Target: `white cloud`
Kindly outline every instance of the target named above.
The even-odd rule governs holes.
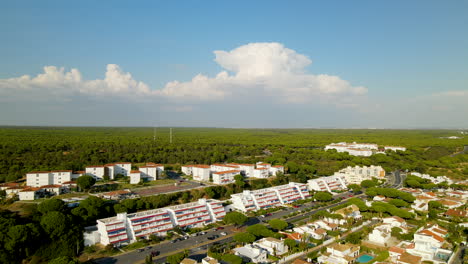
[[[84,80],[78,69],[72,69],[67,72],[62,68],[51,66],[44,67],[44,72],[34,77],[26,75],[17,78],[5,79],[0,79],[0,94],[5,100],[16,101],[20,100],[45,101],[55,97],[64,100],[71,100],[73,96],[116,97],[128,98],[141,101],[165,98],[177,102],[186,104],[191,102],[220,100],[234,102],[252,102],[265,101],[275,103],[321,103],[338,105],[344,107],[350,104],[342,99],[358,98],[367,93],[367,89],[363,87],[356,87],[336,76],[322,74],[314,75],[306,72],[306,67],[312,63],[308,57],[285,47],[279,43],[251,43],[234,49],[230,51],[214,51],[215,61],[225,70],[212,77],[199,74],[188,82],[174,81],[169,82],[161,89],[152,89],[143,82],[135,80],[130,73],[122,71],[117,64],[108,64],[104,79],[90,80]]]
[[[213,79],[200,74],[187,82],[174,81],[169,83],[158,93],[169,98],[192,100],[217,100],[225,98],[239,97],[245,99],[246,96],[257,99],[264,97],[274,98],[274,102],[287,103],[332,102],[339,103],[341,96],[359,96],[367,93],[367,87],[354,87],[348,82],[336,76],[322,74],[316,75],[306,73],[305,68],[313,62],[308,57],[285,47],[279,43],[251,43],[229,51],[214,51],[216,62],[227,71],[220,72]]]
[[[49,100],[53,97],[58,97],[62,99],[66,99],[74,95],[95,95],[118,96],[128,96],[132,97],[151,94],[151,91],[145,83],[136,81],[132,77],[130,73],[123,72],[118,65],[108,63],[105,78],[101,80],[83,80],[80,71],[72,68],[69,72],[65,72],[64,68],[58,68],[54,66],[45,66],[42,73],[34,77],[26,75],[16,78],[4,79],[0,79],[0,94],[4,100],[16,100],[20,99],[37,101],[38,100]]]

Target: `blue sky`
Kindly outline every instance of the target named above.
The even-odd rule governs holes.
[[[468,15],[468,1],[458,1],[188,1],[5,1],[0,4],[0,102],[0,125],[47,125],[170,126],[275,127],[376,127],[380,128],[447,127],[468,127]],[[44,66],[56,66],[45,73]],[[200,73],[202,78],[192,79]],[[29,74],[29,79],[20,78]]]

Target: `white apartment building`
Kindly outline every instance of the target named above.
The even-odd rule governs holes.
[[[114,179],[118,174],[125,176],[129,176],[129,174],[131,170],[131,163],[129,162],[116,162],[118,163],[106,164],[105,166],[106,170],[105,175],[108,175],[110,179]]]
[[[219,206],[222,205],[222,202],[217,200],[211,199],[199,199],[198,201],[190,203],[167,207],[165,208],[171,213],[171,218],[174,224],[183,227],[200,227],[207,224],[223,219],[225,214],[224,207],[220,210]]]
[[[372,243],[384,246],[387,246],[387,243],[390,241],[391,237],[391,228],[393,228],[389,225],[380,225],[376,227],[375,227],[371,233],[369,233],[368,240]]]
[[[117,214],[116,216],[97,220],[97,225],[100,236],[100,243],[104,245],[113,244],[118,245],[132,243],[136,241],[139,237],[143,237],[147,238],[151,235],[165,236],[169,230],[172,230],[175,226],[186,227],[200,227],[207,224],[222,220],[225,216],[225,212],[221,201],[212,199],[200,199],[196,202],[167,207],[158,209],[148,210],[130,214],[124,213]]]
[[[164,166],[160,164],[150,163],[146,163],[146,165],[142,166],[139,167],[139,171],[141,172],[142,177],[148,179],[146,180],[151,181],[156,180],[160,178],[162,173],[164,170]]]
[[[94,166],[87,166],[85,169],[86,176],[87,175],[89,175],[93,177],[97,180],[102,180],[105,174],[105,168],[107,167],[100,165],[96,165]]]
[[[355,245],[346,243],[348,244],[334,244],[327,247],[327,251],[321,255],[317,258],[318,263],[323,263],[344,264],[355,263],[355,259],[357,258],[359,254],[360,246]]]
[[[72,177],[72,171],[70,170],[59,170],[55,171],[40,171],[30,172],[26,174],[26,182],[27,186],[36,187],[44,186],[45,185],[58,184],[62,184],[65,182],[71,181]]]
[[[270,175],[275,176],[276,176],[278,172],[280,172],[284,174],[284,166],[278,165],[274,165],[276,166],[271,166],[269,170]]]
[[[42,188],[35,187],[31,187],[33,188],[27,188],[22,190],[18,192],[18,196],[20,201],[29,200],[34,200],[38,198],[38,194],[41,189]]]
[[[256,165],[257,168],[267,168],[269,170],[271,168],[271,164],[262,162],[257,162]]]
[[[122,213],[116,215],[116,216],[97,220],[98,231],[100,234],[100,243],[104,245],[113,244],[117,245],[130,243],[130,241],[127,232],[127,213]]]
[[[212,176],[213,183],[218,184],[225,184],[234,183],[235,181],[234,177],[235,175],[239,175],[241,173],[240,170],[230,170],[226,171],[214,172],[213,171]]]
[[[405,147],[397,146],[385,146],[384,149],[385,151],[389,150],[396,151],[406,151],[406,148]]]
[[[238,166],[238,170],[240,170],[243,175],[243,176],[248,177],[253,177],[255,166],[254,164],[243,164],[233,163],[229,163],[226,165]]]
[[[361,167],[357,166],[353,167],[349,166],[339,171],[334,173],[334,176],[343,176],[346,180],[347,184],[359,184],[363,181],[366,180],[370,180],[373,178],[381,179],[385,178],[385,170],[380,166],[376,166],[373,165],[369,166],[365,166]]]
[[[186,166],[181,166],[181,168],[182,172],[186,175],[191,175],[193,178],[193,180],[200,181],[209,181],[211,173],[211,166],[207,165],[184,165]]]
[[[256,178],[269,178],[270,174],[269,173],[269,169],[264,167],[260,167],[253,170],[253,177]]]
[[[347,189],[348,184],[344,175],[331,175],[333,176],[321,177],[316,179],[312,179],[308,180],[308,185],[309,189],[317,191],[327,191],[329,192],[343,190]]]
[[[309,190],[306,184],[290,182],[289,184],[256,190],[245,190],[241,193],[233,194],[231,196],[232,206],[238,210],[245,212],[274,207],[285,204],[288,204],[301,199],[306,199],[310,197]]]
[[[138,184],[142,179],[142,175],[141,171],[137,170],[131,170],[129,174],[130,182],[130,184]]]
[[[338,143],[334,143],[330,144],[325,147],[325,150],[334,149],[338,151],[339,152],[347,152],[351,155],[356,156],[370,156],[374,153],[372,152],[378,150],[378,145],[374,144],[364,143],[357,143],[355,142],[351,143],[342,142]]]
[[[235,248],[233,249],[234,253],[236,256],[240,256],[245,262],[262,263],[267,263],[268,261],[268,251],[260,247],[250,244],[244,245],[246,246]]]
[[[220,172],[234,170],[239,170],[239,166],[237,165],[219,164],[212,164],[210,167],[211,171],[214,172]]]
[[[160,236],[164,236],[170,230],[174,228],[173,222],[171,220],[170,214],[168,210],[164,209],[154,209],[152,210],[144,211],[131,214],[127,214],[127,221],[129,237],[131,241],[135,241],[139,238],[148,238],[149,236],[154,234]]]

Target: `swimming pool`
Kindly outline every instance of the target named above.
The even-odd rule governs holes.
[[[361,255],[361,256],[357,258],[357,262],[360,263],[366,263],[372,260],[373,258],[374,260],[374,257],[366,254],[365,254]]]

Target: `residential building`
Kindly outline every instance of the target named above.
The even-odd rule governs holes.
[[[45,185],[40,187],[42,190],[51,194],[58,195],[62,194],[65,187],[61,185],[55,184],[51,184],[49,185]]]
[[[449,218],[468,218],[468,210],[466,209],[449,209],[443,214]]]
[[[321,255],[317,258],[318,263],[324,263],[343,264],[347,264],[354,263],[359,254],[360,246],[347,243],[348,244],[334,244],[328,247],[327,248],[326,252]]]
[[[123,213],[115,215],[117,216],[97,220],[98,231],[100,234],[100,243],[104,245],[112,244],[116,245],[127,244],[130,242],[128,234],[127,235],[126,213]]]
[[[346,219],[347,218],[352,218],[358,220],[362,218],[361,214],[360,213],[359,207],[358,207],[354,204],[352,204],[344,208],[339,209],[334,212],[334,214],[338,214],[342,216]]]
[[[70,170],[57,170],[55,171],[36,171],[30,172],[26,174],[26,185],[29,186],[34,187],[38,187],[46,185],[57,184],[62,184],[64,183],[72,180],[72,171]]]
[[[404,233],[407,229],[408,228],[407,225],[406,221],[402,218],[397,216],[390,216],[392,217],[387,217],[382,219],[383,224],[390,225],[391,228],[396,227],[401,228]]]
[[[406,151],[406,148],[405,147],[397,146],[385,146],[384,149],[385,151],[389,150],[396,151],[394,152],[399,151]]]
[[[219,264],[219,261],[216,259],[208,256],[202,259],[202,264]]]
[[[346,179],[344,175],[336,175],[338,176],[332,175],[334,176],[321,177],[316,179],[312,179],[308,180],[308,183],[309,189],[317,191],[328,191],[328,192],[344,190],[347,189],[347,184]]]
[[[339,142],[341,143],[334,143],[330,144],[325,147],[325,150],[334,149],[338,151],[339,152],[347,152],[351,155],[356,156],[371,156],[374,152],[378,150],[378,146],[376,144],[360,143],[352,142],[354,143]]]
[[[32,188],[27,188],[22,190],[18,192],[18,197],[20,201],[29,200],[34,200],[39,198],[39,193],[41,189],[42,188],[34,187],[30,187]]]
[[[204,181],[206,182],[210,180],[210,166],[208,165],[193,165],[192,167],[192,171],[193,179],[197,181]]]
[[[445,261],[449,259],[452,253],[450,250],[441,249],[445,242],[445,238],[449,232],[447,230],[435,224],[428,225],[430,226],[420,228],[414,235],[414,248],[410,249],[407,249],[407,252],[413,255],[422,257],[422,261],[435,261],[440,260]]]
[[[104,165],[106,170],[105,171],[105,175],[109,176],[109,179],[114,180],[117,175],[128,176],[131,171],[131,163],[129,162],[119,162],[115,163],[109,164]]]
[[[233,203],[233,207],[241,211],[245,212],[269,208],[291,203],[297,200],[310,198],[310,196],[308,188],[306,184],[290,182],[289,184],[256,190],[245,190],[241,193],[231,195],[231,200]]]
[[[212,164],[210,167],[211,171],[214,172],[219,172],[235,170],[239,170],[239,166],[237,165],[219,164]]]
[[[277,255],[282,255],[288,252],[288,247],[285,245],[283,240],[281,240],[274,238],[270,237],[266,237],[255,242],[252,244],[267,250],[270,255],[279,256]]]
[[[196,260],[189,258],[185,258],[179,263],[182,264],[197,264],[198,262]]]
[[[268,251],[264,249],[257,246],[255,246],[251,244],[247,244],[247,245],[233,249],[235,255],[240,256],[245,262],[262,263],[268,262]]]
[[[97,226],[100,237],[100,243],[104,245],[112,244],[121,245],[135,242],[139,237],[143,237],[147,238],[151,235],[165,236],[167,232],[176,226],[185,227],[200,227],[206,224],[212,223],[223,219],[225,215],[224,208],[221,201],[212,199],[201,199],[196,202],[172,206],[158,209],[148,210],[130,214],[124,213],[117,214],[116,216],[97,220]]]
[[[129,174],[130,180],[130,184],[136,184],[141,183],[139,182],[143,179],[142,176],[142,172],[138,170],[131,170]]]
[[[192,171],[193,165],[184,165],[180,167],[182,168],[181,169],[182,173],[184,173],[186,175],[192,175]]]
[[[234,176],[240,174],[240,170],[230,170],[226,171],[214,172],[213,171],[212,176],[213,183],[218,184],[225,184],[234,183],[235,181]]]
[[[269,170],[270,170],[271,166],[271,164],[262,162],[257,162],[256,165],[257,168],[265,168]]]
[[[363,181],[366,180],[370,180],[373,178],[381,179],[385,178],[385,170],[380,166],[376,166],[373,165],[369,166],[362,166],[364,167],[357,166],[353,167],[349,166],[337,172],[335,172],[334,176],[344,176],[345,179],[348,184],[359,184]]]
[[[6,189],[5,190],[7,196],[10,197],[14,196],[14,195],[19,193],[22,189],[23,190],[28,188],[24,186],[12,186],[14,187],[10,187]]]
[[[127,214],[126,218],[128,229],[127,227],[130,241],[135,241],[139,238],[149,238],[150,235],[155,235],[162,236],[166,235],[168,231],[174,228],[174,226],[170,213],[167,209],[161,208],[163,209],[156,209],[144,211],[139,212],[131,214]]]
[[[402,253],[398,259],[396,260],[396,264],[421,264],[421,260],[422,258],[418,256],[413,255],[405,252],[406,253]]]
[[[238,168],[236,169],[240,170],[242,175],[246,177],[253,177],[255,166],[254,164],[241,164],[233,163],[229,163],[226,165],[238,166]]]
[[[256,178],[268,178],[270,177],[269,170],[268,168],[262,167],[261,168],[257,168],[253,170],[253,177]]]
[[[275,176],[278,174],[276,173],[280,173],[284,174],[284,166],[278,165],[274,165],[276,166],[271,166],[269,170],[270,175]]]
[[[161,164],[150,163],[152,162],[148,163],[145,164],[147,165],[141,166],[139,168],[140,173],[141,171],[141,176],[147,180],[145,181],[151,181],[159,179],[162,175],[163,170],[164,172],[164,166]]]
[[[0,184],[0,190],[5,190],[12,187],[18,187],[20,186],[19,183],[13,182],[8,182],[6,183]]]
[[[94,166],[87,166],[85,169],[85,171],[86,175],[90,175],[91,176],[97,180],[102,180],[105,174],[105,168],[107,167],[100,165],[96,165]]]
[[[372,232],[370,233],[368,238],[369,242],[380,245],[385,246],[387,246],[387,243],[390,241],[391,237],[391,228],[393,228],[389,225],[387,225],[383,224],[385,225],[380,225],[374,228]]]

